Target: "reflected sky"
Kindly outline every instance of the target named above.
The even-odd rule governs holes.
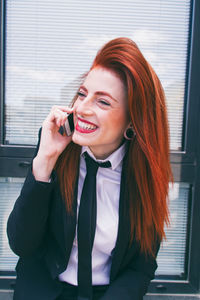
[[[174,100],[174,94],[170,95],[170,86],[177,85],[182,92],[178,100],[180,107],[180,133],[182,126],[183,104],[189,21],[190,0],[181,1],[143,0],[144,1],[128,0],[121,1],[117,0],[100,0],[96,1],[90,0],[83,1],[71,0],[39,0],[7,0],[6,35],[6,103],[8,107],[12,105],[23,106],[26,98],[41,98],[50,99],[58,103],[62,101],[61,96],[62,90],[66,89],[66,97],[71,98],[70,90],[81,74],[88,70],[97,51],[104,43],[113,38],[123,36],[133,39],[138,45],[147,59],[157,72],[168,95],[167,99],[169,108]],[[11,114],[8,108],[7,115]],[[173,114],[174,109],[168,113]],[[72,100],[66,99],[66,102]]]

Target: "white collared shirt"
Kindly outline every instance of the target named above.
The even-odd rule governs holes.
[[[107,158],[104,160],[97,160],[88,147],[83,146],[82,149],[80,163],[80,171],[78,184],[77,213],[77,220],[78,218],[78,214],[81,194],[86,173],[86,164],[83,155],[85,151],[95,160],[99,162],[110,161],[111,163],[111,168],[98,168],[96,181],[97,203],[97,210],[96,229],[92,253],[92,285],[100,285],[109,284],[110,271],[111,265],[111,253],[115,246],[118,232],[119,210],[119,201],[122,163],[125,153],[125,144],[124,144],[114,152]],[[77,232],[76,232],[68,265],[66,270],[59,275],[59,280],[67,282],[74,285],[77,285],[78,257]]]

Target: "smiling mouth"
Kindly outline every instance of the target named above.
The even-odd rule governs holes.
[[[76,125],[76,128],[75,129],[80,132],[83,133],[89,133],[95,131],[98,127],[95,125],[85,122],[82,121],[78,119],[78,121]]]

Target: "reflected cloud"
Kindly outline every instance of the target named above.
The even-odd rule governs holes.
[[[169,37],[166,33],[159,31],[152,30],[146,29],[138,29],[133,31],[133,34],[129,37],[137,43],[141,45],[146,45],[150,46],[154,43],[161,43],[169,41]]]
[[[116,36],[114,35],[101,34],[97,36],[96,34],[92,35],[84,34],[82,34],[82,43],[81,41],[80,45],[76,45],[75,48],[80,51],[88,53],[90,55],[95,56],[97,51],[107,42],[112,39],[116,38]]]
[[[7,66],[7,71],[20,75],[28,77],[31,79],[36,80],[42,82],[57,83],[61,83],[66,80],[66,78],[65,73],[61,71],[49,70],[37,70],[19,66],[14,66],[10,65],[12,66]]]

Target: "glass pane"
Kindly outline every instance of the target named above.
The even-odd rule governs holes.
[[[185,265],[186,245],[187,231],[188,209],[188,201],[189,195],[190,185],[185,183],[175,183],[173,188],[173,190],[171,186],[169,195],[170,199],[170,224],[169,228],[166,228],[166,240],[164,240],[160,250],[157,258],[158,268],[156,274],[159,275],[176,275],[180,276],[184,275],[185,271]]]
[[[6,230],[7,223],[8,217],[13,207],[14,203],[18,196],[20,192],[24,179],[18,178],[6,178],[0,177],[0,193],[1,197],[0,202],[0,235],[1,239],[0,240],[0,271],[13,271],[15,267],[18,257],[13,253],[9,247],[8,242]]]
[[[171,140],[171,149],[176,150],[181,149],[182,137],[184,101],[188,34],[189,34],[190,0],[177,1],[173,0],[152,0],[118,1],[112,0],[90,1],[70,0],[66,1],[34,0],[30,1],[24,0],[7,0],[6,37],[6,75],[5,98],[6,107],[5,144],[35,144],[38,130],[49,111],[51,106],[55,104],[68,104],[71,100],[81,75],[87,71],[97,51],[104,43],[113,38],[121,36],[127,36],[137,42],[143,53],[155,69],[161,79],[166,93],[170,124]]]
[[[158,267],[156,275],[181,275],[185,273],[186,238],[187,236],[188,197],[189,193],[189,184],[181,183],[175,183],[173,190],[170,184],[170,203],[171,225],[166,231],[167,239],[163,243],[159,252],[157,261],[158,263]],[[2,237],[0,241],[0,270],[9,271],[14,270],[17,260],[17,256],[10,250],[7,239],[6,230],[7,219],[20,192],[24,179],[18,178],[0,178],[0,194],[2,195],[0,203],[0,236]]]

